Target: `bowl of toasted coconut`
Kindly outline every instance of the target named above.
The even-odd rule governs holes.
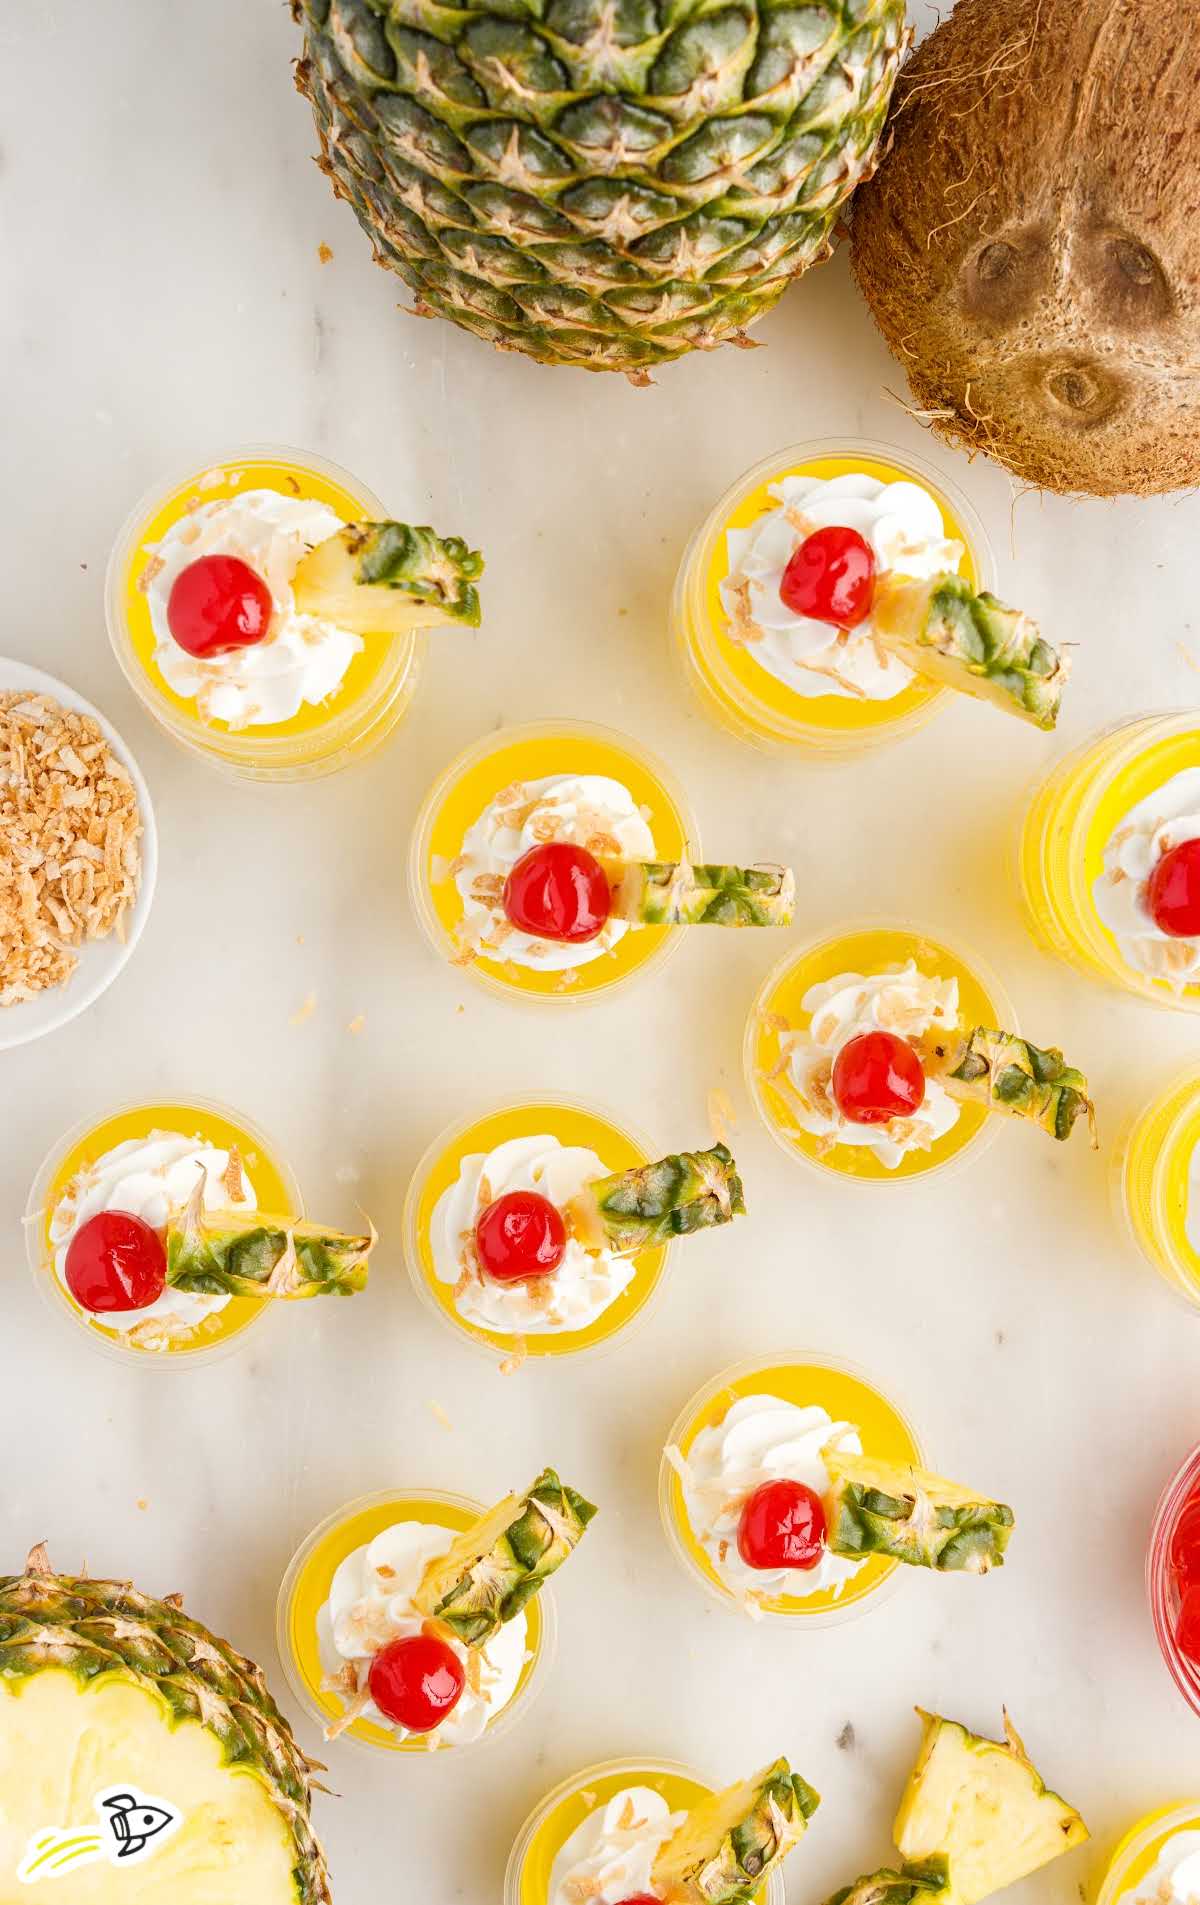
[[[107,720],[71,687],[25,664],[0,657],[0,1050],[39,1038],[76,1017],[107,990],[133,952],[149,914],[157,872],[157,836],[149,792],[132,752]]]

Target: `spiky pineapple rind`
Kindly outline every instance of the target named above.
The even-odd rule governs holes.
[[[168,1225],[166,1240],[168,1285],[191,1292],[259,1299],[306,1299],[322,1295],[353,1295],[366,1287],[374,1234],[354,1236],[257,1212],[195,1212],[190,1206],[179,1221]]]
[[[445,1555],[430,1563],[413,1599],[417,1611],[449,1626],[466,1645],[479,1646],[504,1623],[514,1618],[575,1549],[597,1510],[594,1504],[560,1481],[554,1469],[546,1468],[523,1497],[509,1497],[460,1536]]]
[[[852,1884],[837,1891],[826,1901],[826,1905],[932,1905],[933,1901],[949,1894],[951,1887],[948,1861],[943,1857],[934,1857],[922,1862],[903,1865],[900,1869],[882,1868],[873,1873],[861,1876]]]
[[[659,1849],[652,1871],[652,1885],[668,1905],[746,1905],[756,1894],[769,1871],[782,1860],[802,1836],[820,1801],[816,1791],[781,1758],[749,1779],[706,1798],[690,1811],[682,1826]]]
[[[1009,1505],[973,1496],[957,1484],[923,1470],[847,1454],[831,1447],[822,1454],[832,1484],[826,1500],[827,1540],[832,1551],[850,1558],[873,1554],[941,1572],[983,1573],[1002,1565],[1015,1518]]]
[[[731,1151],[721,1142],[702,1152],[681,1152],[592,1182],[568,1208],[573,1222],[585,1241],[592,1239],[624,1252],[639,1250],[729,1222],[746,1211],[744,1189]]]
[[[761,866],[743,867],[713,863],[614,862],[608,869],[613,889],[613,908],[615,915],[641,925],[672,926],[709,924],[730,927],[782,927],[792,923],[795,909],[795,878],[790,868]]]
[[[1054,729],[1069,673],[1069,662],[1046,641],[1030,617],[1001,603],[991,592],[976,592],[965,577],[949,573],[926,582],[897,577],[884,580],[877,595],[872,625],[879,641],[914,671],[1027,719],[1043,730]]]
[[[483,557],[458,536],[440,537],[432,528],[390,521],[350,523],[302,557],[291,579],[296,608],[364,634],[450,622],[472,627],[480,625],[480,602],[475,583],[484,570]]]
[[[955,1096],[1034,1122],[1059,1142],[1069,1139],[1079,1118],[1085,1118],[1095,1145],[1095,1110],[1084,1073],[1067,1064],[1060,1049],[1039,1047],[1011,1032],[976,1026],[963,1037],[939,1035],[928,1042],[928,1065]]]

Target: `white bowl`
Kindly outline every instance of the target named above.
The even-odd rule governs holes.
[[[77,1017],[111,985],[131,955],[141,935],[152,905],[157,875],[157,834],[153,809],[144,777],[127,744],[100,712],[67,684],[23,663],[0,656],[0,691],[42,694],[72,710],[91,717],[99,725],[114,755],[127,770],[135,787],[142,822],[140,887],[135,904],[126,920],[124,941],[113,934],[103,939],[85,942],[78,950],[78,966],[66,984],[44,990],[31,999],[0,1009],[0,1050],[11,1049],[46,1035]]]

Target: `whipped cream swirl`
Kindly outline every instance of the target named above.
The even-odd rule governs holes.
[[[1200,1831],[1188,1830],[1172,1834],[1164,1843],[1152,1868],[1144,1877],[1133,1896],[1145,1905],[1200,1905]]]
[[[296,612],[291,581],[298,563],[308,550],[343,528],[342,518],[324,504],[260,488],[200,505],[178,519],[156,545],[148,545],[152,560],[147,570],[146,599],[157,644],[153,659],[172,692],[195,701],[200,718],[235,730],[290,721],[305,704],[323,704],[340,686],[354,658],[364,647],[361,637],[322,618]],[[268,633],[257,643],[205,658],[192,655],[172,639],[167,612],[171,589],[180,572],[198,558],[210,555],[234,556],[245,562],[267,583],[274,608]]]
[[[230,1209],[230,1195],[223,1180],[230,1164],[230,1152],[178,1133],[153,1131],[144,1139],[125,1139],[75,1175],[52,1212],[49,1227],[55,1274],[67,1294],[66,1259],[71,1240],[82,1225],[103,1210],[130,1212],[161,1233],[170,1218],[185,1209],[202,1170],[205,1176],[203,1203],[206,1210]],[[168,1285],[153,1304],[136,1310],[88,1315],[95,1325],[146,1349],[165,1349],[170,1339],[186,1336],[231,1301],[227,1295],[185,1291]],[[258,1206],[254,1188],[243,1166],[238,1209],[253,1210]]]
[[[522,1335],[583,1330],[603,1314],[628,1286],[636,1273],[634,1261],[606,1247],[588,1248],[569,1232],[563,1259],[552,1275],[505,1283],[491,1279],[479,1263],[473,1240],[477,1220],[493,1201],[513,1191],[535,1191],[561,1209],[588,1184],[610,1174],[594,1150],[565,1146],[553,1135],[543,1134],[505,1141],[486,1154],[469,1154],[462,1159],[458,1180],[441,1195],[431,1217],[431,1244],[435,1271],[440,1281],[455,1285],[455,1307],[465,1320],[492,1333]]]
[[[910,961],[903,966],[868,976],[848,972],[809,988],[801,1004],[810,1017],[807,1028],[780,1034],[781,1066],[774,1083],[783,1088],[797,1126],[819,1140],[822,1151],[841,1144],[870,1148],[886,1168],[895,1169],[911,1152],[927,1150],[954,1127],[960,1108],[938,1080],[926,1076],[924,1100],[918,1112],[874,1126],[847,1119],[836,1104],[831,1087],[833,1064],[844,1044],[864,1033],[883,1029],[911,1041],[934,1029],[952,1029],[959,1023],[958,981],[926,976]]]
[[[1179,990],[1200,981],[1200,940],[1168,936],[1156,923],[1147,904],[1147,885],[1159,860],[1168,851],[1200,836],[1200,766],[1181,770],[1131,808],[1107,840],[1103,853],[1104,869],[1093,885],[1093,896],[1098,916],[1116,938],[1123,960],[1138,972],[1163,980]]]
[[[637,1895],[650,1893],[652,1867],[660,1849],[685,1821],[686,1812],[671,1812],[663,1796],[649,1787],[633,1786],[620,1791],[601,1808],[596,1808],[566,1840],[554,1860],[550,1875],[548,1905],[579,1905],[583,1899],[592,1905],[617,1905]]]
[[[391,1641],[420,1634],[425,1621],[413,1601],[428,1564],[448,1552],[456,1536],[452,1529],[414,1521],[399,1521],[347,1556],[334,1572],[328,1598],[316,1616],[319,1654],[327,1685],[336,1689],[358,1717],[394,1733],[400,1739],[412,1737],[406,1728],[382,1715],[367,1693],[371,1661]],[[482,1646],[468,1648],[443,1628],[438,1631],[461,1659],[468,1676],[458,1703],[436,1728],[422,1737],[430,1747],[467,1745],[479,1739],[486,1727],[514,1697],[527,1655],[527,1617],[522,1611],[500,1627]]]
[[[581,846],[598,858],[654,860],[654,842],[647,820],[628,789],[613,777],[558,775],[509,785],[501,790],[468,831],[451,871],[465,908],[459,935],[464,945],[484,956],[542,970],[564,971],[585,965],[610,952],[630,928],[629,923],[610,916],[597,938],[569,945],[531,936],[510,925],[501,905],[505,881],[514,864],[533,848],[555,841]]]
[[[732,639],[742,642],[756,663],[798,695],[887,700],[899,695],[913,680],[912,671],[875,642],[871,617],[848,633],[795,613],[779,595],[783,574],[794,551],[817,528],[840,526],[857,530],[875,553],[877,579],[890,573],[920,580],[958,571],[964,554],[963,544],[947,538],[940,506],[928,490],[908,479],[887,483],[862,473],[823,479],[797,474],[786,476],[769,488],[779,505],[748,526],[727,531],[729,574],[719,585]]]
[[[668,1454],[681,1477],[689,1524],[719,1577],[753,1614],[759,1599],[783,1596],[802,1598],[827,1590],[839,1592],[864,1564],[825,1549],[813,1569],[754,1570],[742,1560],[736,1541],[745,1501],[764,1483],[781,1479],[798,1481],[823,1496],[832,1484],[822,1456],[828,1445],[854,1455],[863,1452],[858,1432],[850,1423],[835,1423],[821,1406],[800,1407],[770,1393],[739,1397],[719,1423],[698,1432],[684,1459],[676,1450]]]

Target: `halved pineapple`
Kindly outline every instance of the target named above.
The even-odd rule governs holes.
[[[915,672],[1029,720],[1044,730],[1054,729],[1069,670],[1069,660],[1044,640],[1036,624],[1024,613],[1008,608],[988,592],[976,593],[965,578],[953,574],[919,581],[898,575],[883,577],[876,592],[872,613],[872,630],[879,643]]]
[[[919,1046],[925,1072],[939,1079],[951,1096],[1031,1121],[1059,1141],[1068,1139],[1081,1115],[1087,1119],[1093,1147],[1097,1144],[1095,1112],[1084,1073],[1066,1064],[1061,1050],[1038,1048],[1014,1033],[977,1027],[964,1034],[939,1032],[927,1034]]]
[[[822,1452],[832,1485],[826,1499],[827,1540],[834,1553],[850,1556],[876,1554],[941,1571],[962,1571],[981,1574],[1001,1565],[1015,1518],[1010,1507],[987,1499],[944,1478],[915,1467],[842,1452],[831,1446]]]
[[[885,1868],[859,1878],[851,1885],[834,1893],[825,1905],[931,1905],[950,1896],[949,1865],[945,1858],[934,1858],[920,1864],[906,1865],[899,1871]]]
[[[454,623],[474,627],[480,622],[479,596],[474,585],[483,571],[483,558],[458,537],[442,538],[429,528],[394,522],[352,523],[308,552],[297,565],[291,582],[297,611],[322,618],[360,635],[396,635],[439,624]]]
[[[481,1645],[503,1623],[513,1618],[575,1549],[596,1511],[595,1506],[561,1483],[554,1470],[546,1468],[525,1495],[510,1495],[458,1537],[446,1554],[430,1563],[413,1598],[418,1612],[447,1624],[467,1645]]]
[[[668,1905],[743,1905],[755,1896],[769,1870],[783,1859],[802,1836],[819,1803],[819,1795],[782,1758],[749,1779],[711,1796],[689,1811],[684,1823],[659,1851],[652,1870],[652,1885]]]
[[[1004,1744],[971,1733],[965,1726],[917,1709],[925,1730],[921,1750],[902,1798],[894,1826],[895,1842],[905,1860],[920,1861],[940,1856],[948,1859],[953,1896],[958,1905],[971,1905],[1036,1870],[1089,1838],[1088,1830],[1078,1812],[1045,1786],[1006,1713]]]
[[[713,924],[730,927],[776,927],[791,925],[795,906],[795,877],[790,868],[762,866],[742,867],[709,863],[603,862],[612,890],[612,914],[636,924],[666,926]]]
[[[166,1232],[167,1283],[189,1291],[255,1298],[304,1299],[325,1294],[352,1295],[367,1286],[369,1255],[377,1239],[373,1228],[367,1236],[353,1236],[321,1226],[251,1210],[205,1211],[203,1172],[185,1209],[169,1221]]]
[[[181,1612],[176,1599],[153,1600],[124,1583],[55,1576],[42,1548],[33,1550],[24,1576],[0,1578],[0,1905],[44,1897],[47,1905],[281,1905],[330,1905],[329,1877],[309,1820],[314,1765],[298,1748],[257,1667]],[[121,1858],[99,1797],[115,1789],[131,1788],[179,1814],[179,1825],[154,1837],[136,1859]],[[58,1834],[68,1856],[31,1890],[14,1876],[35,1847]]]
[[[566,1207],[573,1233],[588,1246],[630,1252],[731,1221],[736,1216],[745,1214],[744,1190],[733,1156],[726,1146],[720,1143],[702,1152],[673,1154],[642,1167],[635,1167],[588,1184]]]

